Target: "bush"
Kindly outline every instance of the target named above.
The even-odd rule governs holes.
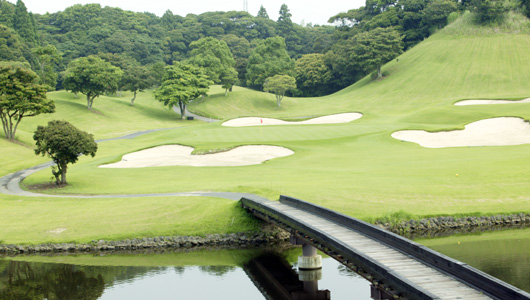
[[[459,12],[452,12],[452,14],[451,12],[447,18],[447,24],[451,24],[452,23],[456,20],[461,16],[461,13]]]
[[[476,19],[474,20],[478,23],[482,24],[486,24],[491,23],[495,21],[501,21],[504,15],[508,10],[504,6],[504,2],[497,0],[474,0],[473,3],[473,8],[472,10],[475,14]]]

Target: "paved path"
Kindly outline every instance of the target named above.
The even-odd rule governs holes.
[[[117,140],[126,139],[132,139],[137,137],[143,135],[159,131],[169,130],[178,129],[178,127],[173,127],[175,128],[168,128],[156,129],[141,131],[129,134],[124,136],[113,138],[96,140],[97,143],[101,142]]]
[[[200,116],[193,113],[188,110],[186,106],[185,112],[186,114],[186,116],[190,116],[193,117],[198,120],[209,123],[212,123],[220,121],[221,120],[206,117]],[[179,114],[180,114],[180,108],[176,106],[173,106],[173,111]]]

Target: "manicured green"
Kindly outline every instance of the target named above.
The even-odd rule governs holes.
[[[237,88],[226,96],[220,86],[210,88],[210,96],[194,101],[189,109],[207,116],[228,119],[240,116],[259,116],[292,119],[346,112],[362,112],[364,117],[351,123],[324,125],[261,126],[234,128],[194,121],[177,122],[178,115],[163,110],[150,93],[142,93],[137,105],[131,108],[126,98],[100,98],[96,107],[101,114],[87,112],[80,100],[71,102],[73,96],[60,92],[51,95],[56,101],[57,113],[83,130],[94,133],[96,138],[117,136],[142,129],[180,127],[173,130],[160,131],[133,139],[99,143],[96,158],[83,158],[69,170],[69,185],[61,189],[40,191],[53,194],[120,194],[201,191],[221,191],[254,193],[275,200],[281,194],[297,197],[369,221],[401,211],[415,218],[426,216],[529,212],[530,145],[428,149],[413,143],[397,141],[390,136],[393,132],[405,129],[445,130],[460,129],[468,123],[497,116],[515,116],[530,120],[530,104],[488,105],[459,107],[452,104],[462,99],[520,99],[530,97],[530,35],[499,30],[498,34],[472,35],[472,28],[455,35],[455,24],[462,24],[465,20],[455,22],[383,67],[384,79],[373,80],[370,76],[335,94],[320,98],[284,98],[281,107],[277,107],[274,95]],[[164,235],[167,231],[182,233],[207,233],[213,229],[207,225],[215,219],[213,212],[195,223],[184,221],[197,215],[206,215],[207,206],[186,198],[142,198],[93,200],[65,199],[19,199],[34,204],[33,213],[52,210],[58,214],[42,214],[41,220],[52,223],[46,230],[62,226],[60,220],[82,203],[99,203],[80,207],[79,214],[94,207],[83,220],[87,223],[107,220],[105,229],[113,232],[99,232],[99,227],[78,225],[80,231],[55,239],[83,241],[98,236],[116,238],[145,235]],[[99,165],[119,161],[124,154],[164,144],[177,144],[193,146],[196,153],[209,153],[249,144],[279,145],[293,150],[295,155],[271,160],[259,165],[240,167],[163,167],[127,169],[98,168]],[[0,226],[18,226],[19,230],[4,241],[33,242],[42,240],[34,230],[36,223],[26,223],[14,218],[26,210],[14,210],[12,219],[0,219]],[[197,204],[196,208],[173,215],[172,221],[156,218],[156,214],[169,210],[173,201]],[[148,201],[154,211],[148,211],[143,217],[146,223],[155,222],[152,229],[137,228],[143,221],[119,216],[131,212],[141,213],[141,204]],[[24,180],[25,187],[50,181],[49,170],[44,170]],[[235,227],[216,227],[216,232],[243,231],[249,228],[242,224]],[[2,212],[17,202],[10,198],[3,203]],[[21,127],[20,139],[26,142],[29,129]],[[45,122],[45,116],[38,116],[33,122]],[[227,203],[218,199],[210,203]]]

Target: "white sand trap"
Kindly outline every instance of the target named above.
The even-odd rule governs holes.
[[[453,105],[459,106],[476,105],[501,104],[505,104],[522,103],[529,103],[530,101],[530,97],[526,99],[516,101],[504,100],[466,100],[457,102]]]
[[[235,127],[253,126],[266,125],[296,125],[319,124],[328,124],[347,123],[358,119],[362,117],[362,113],[340,113],[342,114],[337,114],[319,117],[303,121],[285,121],[277,119],[268,118],[252,117],[239,118],[230,120],[223,123],[222,126]]]
[[[99,166],[103,168],[135,168],[146,167],[169,166],[192,166],[196,167],[213,166],[238,166],[255,165],[274,158],[288,156],[294,154],[294,152],[286,148],[275,146],[241,146],[228,151],[210,154],[198,155],[192,155],[193,148],[191,147],[176,145],[165,145],[135,152],[123,156],[122,161],[115,163]]]
[[[498,146],[513,145],[530,144],[530,124],[522,119],[513,117],[500,117],[496,118],[482,120],[466,125],[464,130],[458,130],[446,132],[437,132],[433,133],[421,130],[411,130],[399,131],[392,134],[392,137],[401,140],[416,143],[424,147],[431,148],[457,147],[474,146]]]

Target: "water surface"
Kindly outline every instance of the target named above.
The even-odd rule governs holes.
[[[160,253],[128,253],[8,257],[0,258],[0,299],[5,300],[55,300],[78,299],[83,300],[112,299],[265,299],[263,284],[252,267],[252,263],[266,256],[274,256],[278,264],[284,266],[283,272],[299,283],[296,265],[297,257],[302,254],[299,248],[278,247],[251,249],[222,249],[191,251],[164,251]],[[530,292],[530,228],[468,234],[456,234],[448,237],[415,239],[435,250],[461,261],[524,290]],[[323,258],[322,278],[318,282],[319,290],[329,290],[333,299],[370,300],[370,283],[331,258]]]
[[[0,299],[6,300],[35,299],[84,299],[88,300],[99,299],[229,299],[266,299],[249,276],[248,263],[261,255],[271,253],[271,249],[256,249],[252,250],[227,250],[203,251],[184,253],[143,254],[89,255],[42,257],[21,257],[0,259]],[[318,283],[318,288],[322,290],[327,289],[331,291],[331,299],[353,299],[370,300],[370,283],[331,258],[323,258],[322,278]],[[284,261],[289,269],[296,270],[296,259],[301,253],[300,249],[273,252]]]
[[[428,239],[416,239],[416,241],[455,259],[459,260],[525,291],[530,292],[530,228],[526,228],[512,229],[469,234],[457,234],[447,237]]]

